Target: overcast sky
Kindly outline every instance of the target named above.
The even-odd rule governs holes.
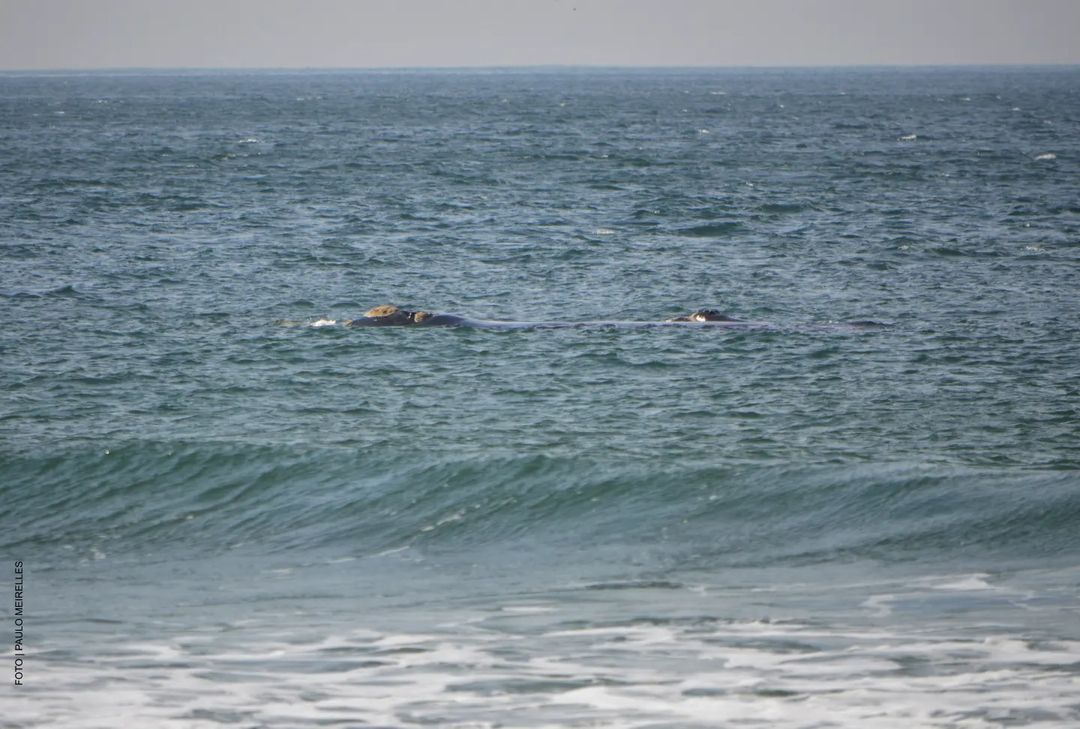
[[[335,68],[552,65],[779,65],[1080,63],[1080,0],[0,0],[0,69],[179,68]]]

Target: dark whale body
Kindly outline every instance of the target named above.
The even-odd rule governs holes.
[[[410,311],[387,305],[371,309],[361,318],[345,321],[346,327],[416,326],[421,327],[456,327],[503,330],[542,329],[604,328],[635,329],[680,326],[705,327],[715,326],[760,327],[769,325],[760,322],[746,322],[733,319],[713,310],[700,309],[688,315],[674,318],[664,321],[629,321],[607,320],[584,322],[546,321],[511,321],[471,319],[448,313],[435,313],[420,311]]]
[[[576,329],[599,328],[632,329],[681,327],[700,328],[756,328],[770,325],[763,322],[734,321],[730,322],[688,322],[600,320],[584,322],[483,320],[473,319],[447,314],[439,314],[434,321],[409,324],[390,325],[368,322],[362,319],[344,322],[346,327],[404,326],[427,327],[454,327],[480,329],[513,330],[524,329]]]
[[[583,322],[549,321],[513,321],[473,319],[452,314],[405,310],[386,304],[370,310],[359,318],[342,322],[347,327],[383,327],[390,326],[462,328],[499,330],[572,329],[647,329],[677,327],[687,327],[700,329],[777,330],[777,326],[766,322],[737,320],[713,309],[699,309],[689,314],[671,318],[665,321],[637,321],[603,320]],[[872,321],[857,321],[853,322],[804,325],[801,329],[816,330],[856,331],[889,326],[883,323]]]
[[[356,319],[344,321],[344,325],[348,327],[368,327],[401,326],[445,327],[460,326],[472,326],[480,323],[456,315],[439,313],[441,314],[429,314],[420,320],[398,320],[386,321],[387,317],[378,317],[366,316]]]

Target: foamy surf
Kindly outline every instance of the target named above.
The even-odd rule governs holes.
[[[167,728],[212,727],[243,717],[246,724],[283,728],[311,722],[489,727],[581,726],[634,729],[657,725],[706,726],[763,722],[780,729],[822,725],[894,729],[899,726],[945,727],[1035,723],[1064,728],[1080,718],[1075,702],[1080,683],[1070,667],[1080,662],[1080,640],[1034,641],[989,628],[983,634],[956,635],[934,627],[867,626],[850,627],[813,620],[731,620],[699,614],[709,602],[687,595],[689,617],[652,617],[581,624],[568,606],[507,605],[488,610],[440,610],[440,624],[418,633],[363,629],[322,634],[310,630],[288,636],[267,630],[264,623],[220,626],[214,631],[97,646],[90,658],[70,659],[56,646],[45,646],[35,661],[36,682],[51,689],[8,706],[8,719],[23,727],[59,726],[82,729],[119,723]]]

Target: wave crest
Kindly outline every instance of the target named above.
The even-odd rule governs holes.
[[[5,531],[5,547],[41,550],[118,553],[159,550],[225,551],[245,543],[269,551],[332,547],[366,555],[409,546],[439,551],[505,544],[523,539],[584,549],[612,543],[651,546],[690,565],[812,562],[848,556],[900,561],[999,548],[1036,554],[1057,554],[1079,550],[1080,493],[1075,474],[1054,471],[1024,473],[905,464],[801,466],[668,466],[602,457],[557,458],[537,455],[454,460],[391,447],[382,450],[302,449],[236,444],[129,444],[108,450],[73,449],[67,452],[0,458],[0,496],[17,505],[22,529]]]

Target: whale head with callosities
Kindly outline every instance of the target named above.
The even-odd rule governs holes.
[[[390,304],[384,304],[368,310],[359,319],[347,320],[343,324],[352,327],[375,326],[405,326],[416,325],[439,326],[448,326],[463,323],[462,318],[447,314],[437,314],[427,311],[407,309]]]

